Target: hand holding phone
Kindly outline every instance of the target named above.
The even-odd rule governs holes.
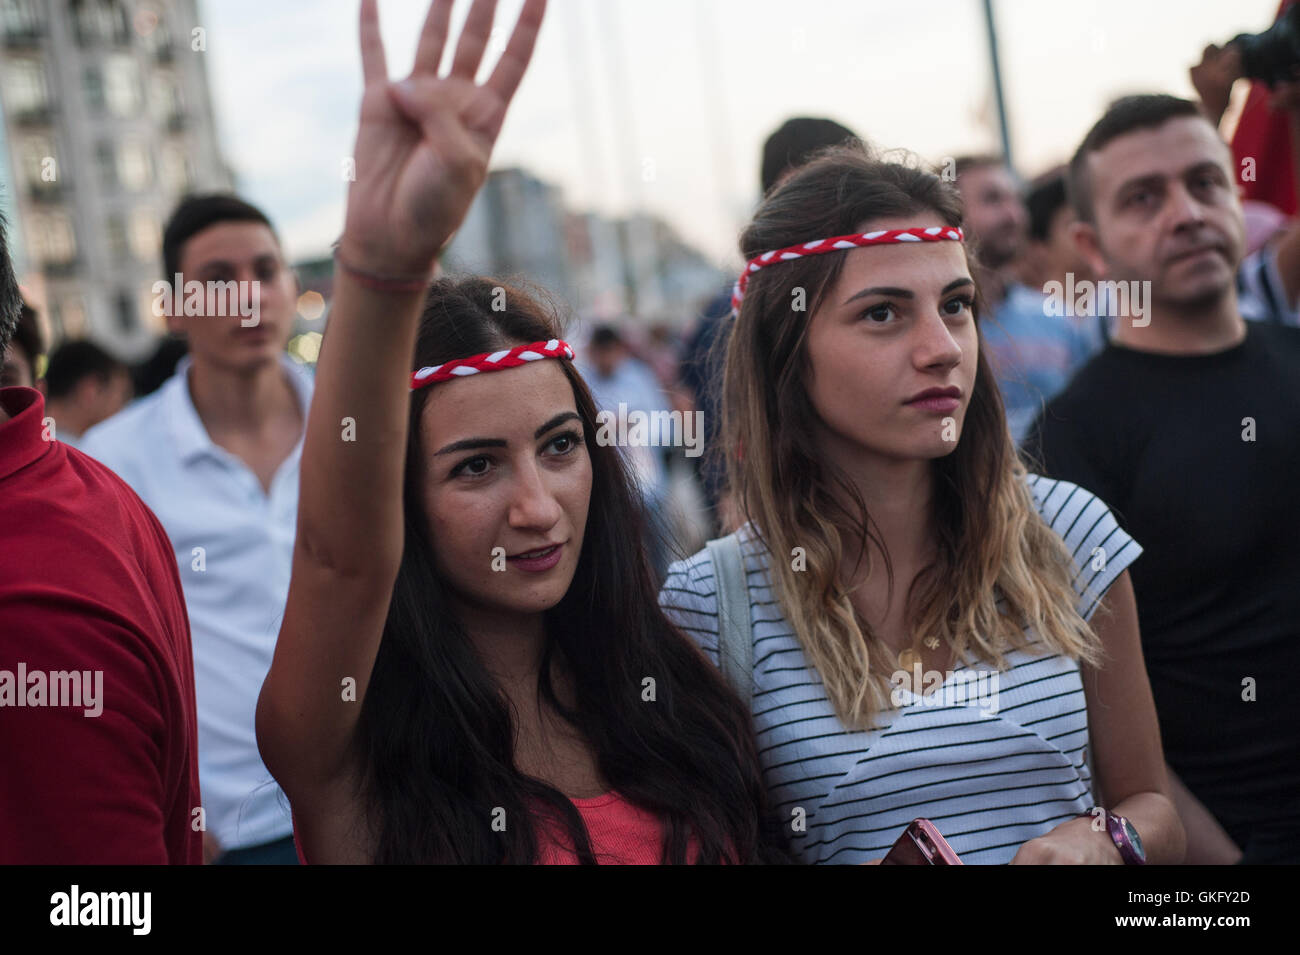
[[[964,865],[931,821],[922,818],[914,820],[902,834],[880,863],[883,865]]]

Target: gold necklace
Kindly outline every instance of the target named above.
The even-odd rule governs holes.
[[[897,656],[900,668],[906,671],[911,671],[916,665],[921,663],[921,655],[915,647],[908,647],[901,651]],[[940,640],[932,635],[921,641],[927,649],[934,650],[940,646]]]

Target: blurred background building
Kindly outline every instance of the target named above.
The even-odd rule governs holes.
[[[702,299],[727,287],[740,266],[734,239],[757,201],[758,160],[765,137],[789,115],[834,116],[885,149],[903,145],[927,160],[999,148],[985,19],[997,7],[1001,59],[1017,161],[1027,172],[1059,163],[1113,96],[1148,88],[1190,94],[1187,70],[1205,44],[1268,25],[1277,0],[1091,1],[1082,8],[1020,0],[937,0],[914,4],[829,0],[804,5],[788,30],[770,27],[789,11],[776,0],[567,0],[557,4],[494,154],[498,168],[448,252],[447,266],[498,275],[521,274],[549,289],[577,315],[639,324],[689,322]],[[0,0],[0,208],[10,217],[21,280],[55,341],[90,335],[128,361],[145,354],[159,329],[150,307],[150,285],[161,277],[158,228],[182,192],[235,186],[274,220],[311,298],[300,305],[301,331],[320,331],[332,280],[328,248],[342,226],[346,181],[338,174],[352,147],[360,86],[353,0]],[[907,96],[862,95],[860,66],[865,58],[892,76],[936,48],[945,49],[945,70],[910,83]],[[385,2],[382,24],[394,71],[405,68],[427,0]],[[512,19],[521,0],[503,0],[500,16]]]
[[[605,321],[630,317],[679,325],[693,317],[702,299],[717,293],[728,277],[701,253],[681,240],[667,221],[642,212],[619,218],[567,210],[560,190],[518,167],[493,171],[447,251],[443,264],[450,272],[465,271],[507,278],[515,276],[543,286],[579,317]]]
[[[667,222],[648,213],[613,219],[593,212],[574,212],[566,207],[561,191],[523,169],[513,167],[492,171],[441,261],[447,274],[473,273],[521,283],[548,293],[567,319],[646,325],[661,323],[681,331],[697,313],[702,303],[726,287],[732,279],[696,249],[683,242]],[[333,260],[326,257],[301,260],[294,263],[301,289],[294,337],[289,344],[289,354],[300,362],[315,363],[324,327],[318,322],[332,296]]]
[[[151,287],[161,276],[161,229],[171,209],[186,192],[235,188],[237,179],[223,158],[209,90],[207,43],[199,0],[0,0],[0,208],[10,221],[11,243],[24,292],[41,314],[50,343],[90,336],[128,362],[147,355],[165,329],[153,312]],[[448,251],[445,266],[450,270],[519,277],[545,288],[570,313],[599,320],[646,319],[681,325],[728,277],[682,240],[665,220],[642,212],[619,218],[567,209],[559,188],[518,167],[495,170]],[[295,263],[304,289],[292,354],[301,361],[314,362],[332,285],[332,261],[315,258]]]
[[[161,277],[160,228],[177,200],[188,191],[230,188],[234,182],[218,143],[203,53],[206,43],[195,0],[0,0],[0,159],[3,190],[0,201],[8,219],[20,280],[31,303],[39,309],[52,339],[93,337],[127,361],[145,356],[164,328],[153,314],[151,285]]]

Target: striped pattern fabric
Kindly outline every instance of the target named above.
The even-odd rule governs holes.
[[[770,588],[766,552],[747,527],[740,532],[750,599],[754,658],[753,717],[766,781],[775,807],[791,822],[791,848],[806,863],[859,863],[882,857],[913,818],[930,818],[966,864],[1001,864],[1011,860],[1019,846],[1092,807],[1087,710],[1078,664],[1055,653],[1010,652],[1008,669],[997,674],[996,695],[954,692],[973,672],[962,666],[935,692],[924,700],[900,689],[900,707],[879,714],[871,732],[848,731],[834,714],[818,673],[810,666]],[[1042,519],[1063,538],[1076,564],[1075,586],[1080,614],[1090,619],[1107,588],[1142,551],[1099,498],[1073,484],[1030,474],[1028,481]],[[717,597],[712,563],[706,549],[671,566],[659,599],[667,614],[718,664]]]

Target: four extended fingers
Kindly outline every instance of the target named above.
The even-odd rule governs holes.
[[[451,70],[452,75],[459,76],[473,82],[479,67],[490,36],[495,12],[496,0],[474,0],[461,33]]]
[[[546,0],[526,0],[509,42],[486,85],[495,91],[504,104],[508,105],[517,89],[530,60],[546,6]]]
[[[516,92],[531,58],[546,5],[546,0],[526,0],[508,44],[492,74],[484,85],[495,93],[500,105],[486,121],[489,128],[481,129],[494,140],[499,131],[508,105]],[[452,67],[452,74],[473,82],[487,46],[495,14],[496,0],[474,0],[461,33]],[[450,14],[456,0],[433,0],[425,20],[417,47],[412,76],[422,75],[436,79],[450,27]],[[379,27],[377,0],[362,0],[360,32],[362,65],[365,85],[389,82],[386,59]]]
[[[546,0],[526,0],[506,49],[487,83],[507,104],[513,96],[528,65],[546,6]],[[479,68],[490,37],[495,14],[496,0],[474,0],[461,33],[450,73],[473,80]],[[422,28],[411,75],[422,73],[437,76],[450,28],[451,11],[456,0],[433,0]],[[379,24],[377,0],[362,0],[360,10],[360,40],[364,83],[387,82],[389,78]]]
[[[427,73],[436,77],[438,73],[450,27],[450,18],[454,0],[434,0],[429,9],[419,40],[412,74]]]

